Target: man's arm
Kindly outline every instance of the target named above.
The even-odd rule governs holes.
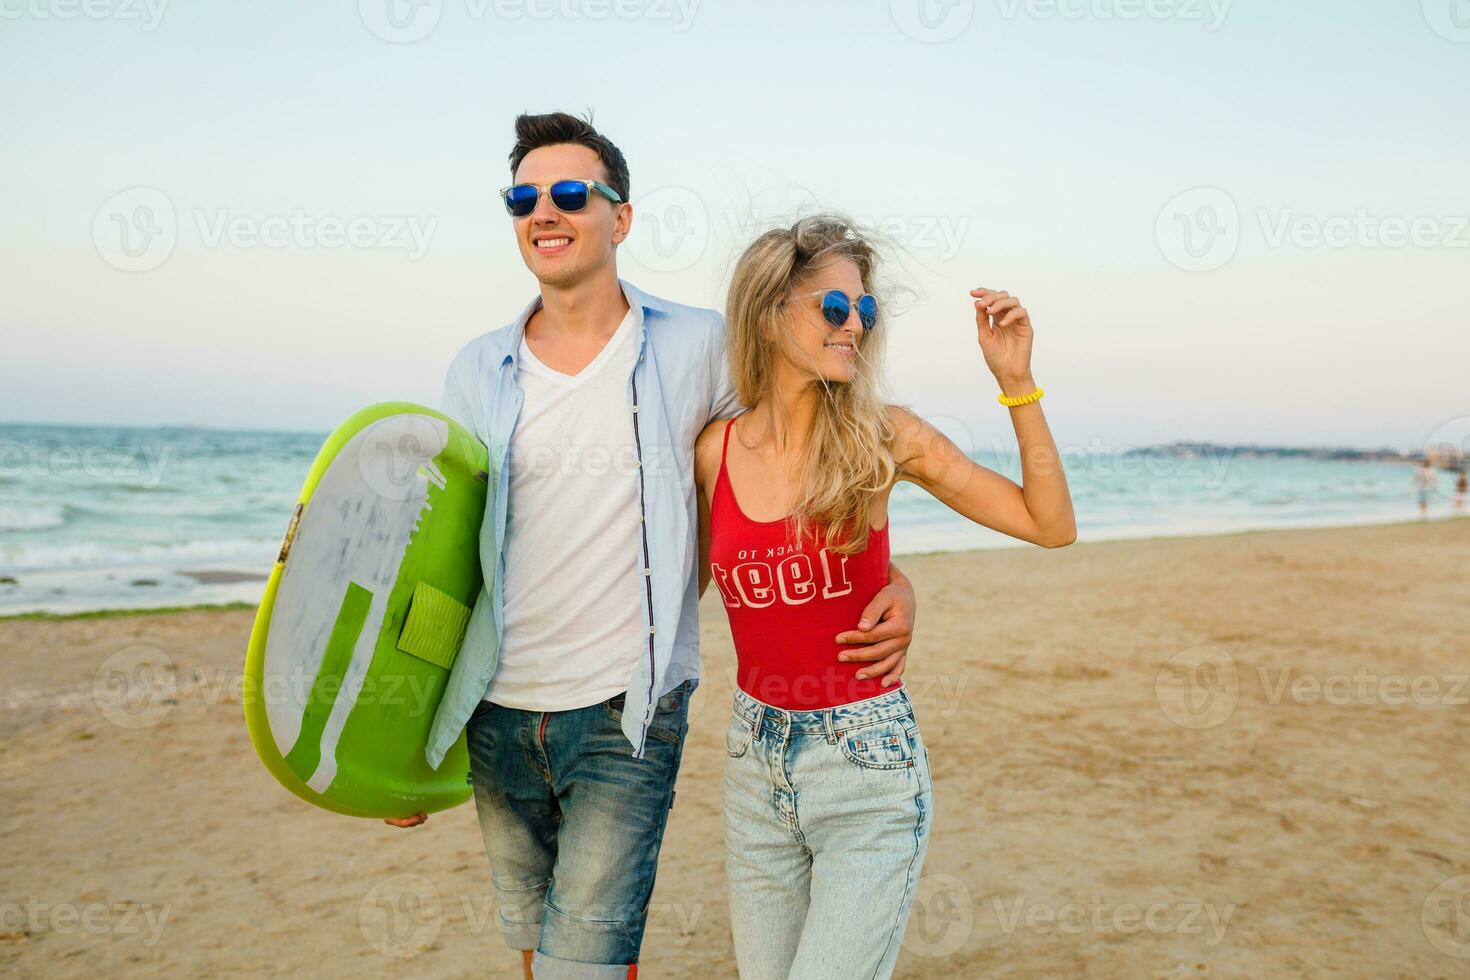
[[[908,649],[911,643],[917,604],[911,581],[896,565],[890,563],[888,584],[873,597],[862,612],[857,630],[839,633],[836,638],[838,644],[855,643],[869,644],[858,649],[843,651],[837,658],[842,661],[856,661],[877,662],[861,669],[857,676],[863,678],[883,676],[882,685],[886,687],[896,683],[904,672]]]
[[[717,322],[713,329],[710,346],[710,365],[711,391],[710,412],[707,421],[733,417],[741,413],[745,407],[740,401],[731,378],[729,360],[726,345],[727,334],[724,319],[717,314]]]
[[[440,401],[440,410],[466,428],[483,442],[487,442],[487,435],[477,423],[472,407],[473,403],[459,381],[461,357],[456,357],[446,373]]]

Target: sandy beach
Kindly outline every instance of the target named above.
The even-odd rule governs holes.
[[[1467,977],[1470,959],[1470,520],[1428,523],[1080,544],[1057,552],[1032,549],[926,555],[899,560],[919,588],[920,614],[908,679],[933,760],[938,816],[899,977]],[[518,976],[518,959],[502,945],[473,809],[461,806],[410,832],[314,810],[279,787],[254,757],[241,716],[239,677],[251,611],[201,611],[56,620],[0,620],[0,834],[0,972],[18,976]],[[712,589],[703,602],[704,667],[644,947],[641,977],[734,977],[722,867],[720,792],[733,658],[726,621]],[[153,664],[159,698],[120,705],[97,678],[119,663]]]

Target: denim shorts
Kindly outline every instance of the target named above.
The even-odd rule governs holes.
[[[513,949],[536,950],[533,967],[538,980],[622,980],[638,958],[661,844],[687,730],[688,699],[695,683],[691,679],[658,700],[643,759],[636,759],[621,726],[624,695],[582,709],[536,713],[482,702],[467,724],[470,776],[505,940]]]
[[[894,968],[926,851],[932,821],[933,795],[928,759],[907,692],[902,687],[877,697],[827,710],[789,711],[769,706],[737,690],[727,736],[724,815],[727,873],[735,951],[742,980],[888,977]]]

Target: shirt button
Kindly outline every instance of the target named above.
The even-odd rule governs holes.
[[[632,407],[632,411],[636,414],[639,410],[638,404],[634,404]]]
[[[651,576],[651,568],[645,567],[643,571],[645,576]]]
[[[655,632],[655,627],[650,626],[648,631],[650,635],[654,634]]]

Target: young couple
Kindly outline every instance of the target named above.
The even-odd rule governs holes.
[[[724,600],[739,661],[724,780],[726,868],[739,973],[748,978],[885,977],[895,964],[934,816],[929,764],[913,708],[901,682],[916,604],[910,586],[888,557],[888,497],[899,479],[921,486],[964,517],[1032,543],[1055,548],[1075,539],[1071,501],[1030,369],[1032,329],[1020,302],[1002,291],[971,291],[980,349],[1009,409],[1022,454],[1024,488],[971,461],[926,421],[880,399],[879,370],[888,322],[874,291],[875,249],[838,217],[812,217],[761,235],[737,262],[725,316],[648,296],[617,277],[616,252],[634,218],[624,155],[587,122],[562,113],[518,117],[505,203],[522,257],[541,288],[514,323],[473,340],[450,365],[442,407],[489,446],[493,488],[481,533],[485,584],[435,720],[427,757],[435,766],[466,729],[474,793],[505,937],[537,979],[633,977],[698,674],[698,599],[712,579]]]

